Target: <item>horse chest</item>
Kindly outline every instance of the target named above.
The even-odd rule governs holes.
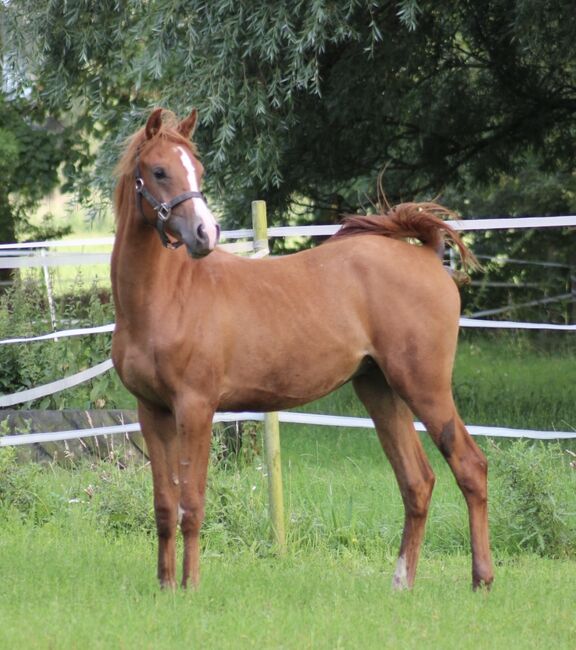
[[[155,351],[152,346],[134,343],[127,337],[115,337],[112,352],[112,356],[115,367],[123,383],[129,391],[137,397],[155,403],[167,404],[169,392],[165,382],[158,370]]]

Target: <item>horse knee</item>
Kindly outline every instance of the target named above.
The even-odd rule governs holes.
[[[466,498],[480,504],[487,503],[487,482],[488,464],[485,456],[480,449],[476,448],[462,460],[462,466],[458,478],[458,482],[459,486]]]
[[[199,533],[204,517],[204,508],[202,504],[197,503],[193,504],[182,504],[180,508],[180,525],[182,533],[186,536],[191,535],[196,535]]]
[[[167,539],[173,536],[176,526],[176,514],[174,509],[168,503],[157,503],[155,506],[155,515],[158,538]]]

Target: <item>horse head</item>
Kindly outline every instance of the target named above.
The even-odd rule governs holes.
[[[141,213],[145,221],[155,226],[165,247],[174,249],[183,243],[193,258],[201,258],[210,253],[218,243],[220,229],[200,190],[203,168],[189,139],[197,123],[197,111],[193,110],[190,115],[174,128],[164,125],[162,117],[163,109],[155,109],[150,116],[143,131],[144,137],[136,159],[135,180]],[[175,238],[175,243],[169,239],[168,234]]]

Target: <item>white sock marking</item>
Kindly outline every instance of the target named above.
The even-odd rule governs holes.
[[[408,588],[407,573],[407,565],[405,557],[402,554],[398,559],[395,572],[393,579],[393,585],[394,589],[400,590]]]

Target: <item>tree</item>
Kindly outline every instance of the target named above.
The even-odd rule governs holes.
[[[59,183],[58,173],[59,167],[66,153],[65,145],[59,134],[40,127],[35,123],[31,107],[24,101],[10,100],[0,93],[0,172],[3,190],[0,194],[0,209],[2,216],[0,220],[0,242],[13,242],[24,232],[38,234],[29,222],[28,217],[39,201]],[[55,230],[49,226],[41,231],[43,235],[48,232],[55,234]]]
[[[527,153],[537,151],[546,170],[567,172],[574,169],[576,105],[576,49],[574,4],[568,0],[403,1],[352,0],[279,3],[187,0],[39,2],[32,0],[11,0],[5,11],[11,37],[5,52],[12,69],[56,115],[74,108],[82,136],[102,139],[100,175],[108,176],[122,138],[143,120],[151,106],[164,105],[183,113],[193,104],[200,108],[201,126],[197,135],[208,171],[207,180],[212,199],[222,201],[229,224],[244,222],[249,199],[266,197],[276,219],[302,198],[320,207],[356,208],[375,193],[375,176],[386,167],[385,188],[392,200],[439,192],[449,185],[464,186],[467,180],[485,183],[520,168]]]
[[[43,105],[30,98],[28,93],[16,91],[15,78],[8,73],[2,55],[3,45],[7,38],[5,18],[6,7],[4,3],[0,7],[0,176],[2,180],[2,191],[0,195],[0,242],[13,242],[24,236],[43,237],[63,234],[67,229],[54,227],[47,218],[42,226],[32,226],[29,218],[41,199],[58,185],[60,167],[64,159],[70,159],[69,131],[54,120],[48,119]],[[2,271],[0,275],[4,278],[7,274]]]

